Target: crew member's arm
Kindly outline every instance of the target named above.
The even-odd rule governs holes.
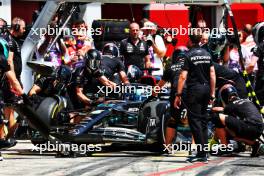
[[[229,45],[226,45],[226,47],[224,49],[223,61],[223,65],[227,64],[229,60],[230,54],[230,50]]]
[[[181,69],[181,70],[178,81],[177,89],[177,93],[174,103],[174,107],[178,109],[180,108],[181,102],[181,98],[182,94],[186,79],[187,79],[188,71],[190,69],[191,61],[187,55],[187,53],[184,60],[184,63]]]
[[[146,55],[145,58],[145,68],[151,68],[152,64],[150,60],[150,55]]]
[[[117,86],[115,85],[117,84],[109,80],[104,76],[101,76],[98,78],[101,83],[105,86],[113,87]]]
[[[253,55],[251,58],[251,60],[249,64],[246,69],[247,73],[250,74],[254,71],[254,68],[258,60],[258,57],[257,57]]]
[[[44,88],[45,90],[44,86],[45,88],[45,85],[49,84],[48,79],[48,77],[41,77],[37,79],[31,89],[28,94],[30,95],[28,96],[31,96],[35,94],[39,94],[37,93],[41,92],[42,88]]]
[[[82,48],[78,50],[78,55],[81,56],[85,56],[86,53],[91,49],[92,49],[93,45],[92,47],[92,40],[86,37],[84,37],[86,38],[82,40],[84,40],[84,44]]]
[[[224,112],[224,108],[222,107],[213,107],[212,110],[214,112]]]
[[[12,38],[11,35],[8,35],[8,41],[7,39],[9,48],[9,54],[7,60],[8,63],[10,67],[11,71],[15,72],[14,63],[14,55],[16,43],[15,42]]]
[[[7,71],[6,74],[7,77],[11,85],[12,90],[13,88],[14,93],[18,95],[22,95],[23,94],[23,90],[18,80],[17,80],[14,72],[10,70],[11,71]]]
[[[178,85],[177,90],[177,94],[180,95],[182,94],[184,85],[187,78],[188,72],[189,71],[183,70],[182,70],[180,75],[179,76]]]
[[[157,96],[158,92],[159,94],[161,89],[166,83],[167,81],[168,83],[172,75],[173,74],[171,68],[170,70],[170,66],[169,68],[165,69],[162,76],[161,80],[158,82],[157,87],[156,85],[152,93],[153,96]]]
[[[116,60],[117,62],[118,63],[116,68],[120,78],[122,82],[122,83],[126,84],[130,84],[129,80],[125,72],[125,67],[123,63],[122,64],[121,60]]]
[[[210,68],[210,92],[211,100],[214,100],[215,96],[215,90],[216,78],[214,66],[212,65]]]
[[[90,105],[91,104],[91,100],[83,93],[83,88],[81,87],[76,87],[76,92],[78,99],[82,102],[87,105]]]
[[[125,72],[126,71],[120,71],[119,74],[120,78],[122,82],[122,83],[126,84],[130,84],[129,80]]]
[[[181,97],[183,90],[184,85],[187,78],[188,72],[187,70],[182,70],[180,75],[179,78],[178,82],[177,93],[174,103],[174,107],[178,109],[180,108],[181,102]]]
[[[42,88],[37,85],[35,83],[29,92],[28,95],[31,96],[34,94],[38,94],[41,90],[41,89]]]
[[[15,74],[14,65],[14,61],[13,63],[14,56],[14,52],[9,52],[8,61],[9,66],[10,65],[11,72],[12,70]]]
[[[156,36],[153,43],[152,48],[153,46],[154,53],[156,53],[158,57],[159,58],[163,58],[165,56],[166,52],[166,48],[163,40],[161,36],[157,35]]]

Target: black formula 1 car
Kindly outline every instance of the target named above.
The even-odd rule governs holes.
[[[42,143],[49,140],[57,141],[62,143],[85,144],[115,143],[126,144],[152,144],[158,147],[162,150],[163,148],[166,120],[170,117],[169,103],[166,96],[154,97],[149,97],[145,100],[139,101],[128,100],[127,96],[133,96],[130,92],[130,95],[126,95],[124,100],[107,100],[102,103],[96,105],[89,111],[79,110],[69,111],[65,109],[67,102],[65,98],[60,96],[48,97],[39,103],[36,107],[25,95],[22,103],[18,103],[16,106],[17,111],[25,116],[30,126],[34,129],[39,132],[40,135],[36,136],[31,139],[33,144]],[[138,92],[142,92],[142,87],[137,85],[137,91],[133,94],[138,96]]]

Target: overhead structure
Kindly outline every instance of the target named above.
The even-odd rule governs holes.
[[[108,3],[112,3],[131,4],[141,4],[158,3],[181,3],[188,4],[207,5],[215,5],[220,4],[218,5],[224,4],[224,0],[63,0],[65,2],[82,2],[86,3],[93,2]],[[263,3],[263,0],[230,0],[230,3]],[[50,0],[22,0],[25,1],[52,1]],[[53,0],[54,1],[58,1],[62,2],[62,0]]]

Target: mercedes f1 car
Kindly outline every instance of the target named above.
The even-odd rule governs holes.
[[[150,97],[144,101],[118,100],[108,100],[93,107],[91,111],[69,111],[65,109],[67,106],[67,102],[65,98],[60,96],[48,97],[43,100],[40,104],[34,107],[29,99],[24,95],[24,101],[16,106],[17,111],[25,116],[28,121],[29,125],[40,133],[43,138],[31,138],[34,144],[49,140],[55,140],[63,143],[86,144],[112,143],[133,144],[152,144],[161,147],[164,142],[164,132],[166,120],[170,117],[169,104],[167,100],[162,97]],[[71,122],[72,118],[76,120],[75,122]],[[137,91],[142,88],[141,86]]]

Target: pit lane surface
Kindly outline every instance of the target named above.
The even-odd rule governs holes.
[[[193,164],[185,162],[187,152],[180,152],[174,155],[164,155],[160,156],[150,152],[144,151],[132,151],[140,148],[134,148],[120,147],[116,148],[106,147],[103,152],[97,153],[93,153],[88,157],[66,158],[56,158],[54,153],[48,152],[41,155],[37,151],[31,152],[33,145],[28,141],[19,141],[16,146],[2,152],[5,160],[0,162],[0,175],[40,175],[61,176],[76,175],[103,176],[101,175],[114,176],[124,175],[133,176],[147,176],[170,175],[197,175],[201,176],[206,175],[214,175],[218,176],[225,175],[264,175],[264,156],[257,158],[250,158],[248,153],[223,157],[210,157],[210,160],[208,164],[198,163]]]

